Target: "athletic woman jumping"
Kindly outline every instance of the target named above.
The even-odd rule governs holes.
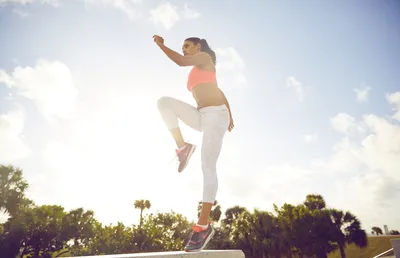
[[[216,165],[221,149],[223,140],[226,130],[231,131],[234,126],[231,112],[229,104],[224,94],[218,86],[216,78],[216,55],[210,48],[206,40],[194,37],[188,38],[184,41],[182,48],[183,56],[164,45],[164,38],[154,34],[153,39],[163,52],[174,62],[180,66],[193,66],[188,78],[187,88],[192,94],[197,104],[197,108],[179,100],[171,97],[161,97],[158,101],[158,108],[163,120],[170,131],[176,143],[177,147],[176,153],[179,159],[179,163],[178,172],[182,172],[187,165],[191,156],[196,148],[196,146],[185,141],[182,136],[178,123],[178,119],[194,129],[203,133],[201,152],[201,158],[203,177],[203,190],[202,209],[197,224],[193,225],[191,234],[189,240],[184,249],[186,251],[200,251],[206,246],[214,234],[214,230],[208,221],[211,209],[215,202],[218,185],[218,180],[216,170]]]

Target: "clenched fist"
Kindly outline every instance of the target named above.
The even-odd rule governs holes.
[[[158,46],[165,44],[164,43],[164,39],[161,37],[157,35],[154,35],[153,37],[154,43],[155,41]]]

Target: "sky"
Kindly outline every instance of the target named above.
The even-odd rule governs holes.
[[[174,159],[176,147],[157,110],[157,100],[163,96],[172,96],[195,106],[195,102],[185,85],[191,67],[178,67],[153,43],[152,36],[156,34],[165,38],[165,45],[179,52],[185,38],[193,36],[205,38],[217,55],[217,75],[219,86],[225,93],[230,104],[235,125],[234,131],[226,133],[218,165],[219,186],[217,199],[224,210],[235,205],[272,211],[274,204],[301,204],[308,194],[321,194],[329,207],[351,212],[358,217],[368,233],[374,225],[400,230],[400,177],[400,87],[398,77],[400,67],[400,2],[392,0],[382,1],[241,1],[153,0],[0,0],[0,164],[11,164],[22,169],[29,186],[27,195],[38,204],[60,204],[68,210],[80,207],[93,210],[100,221],[106,224],[121,222],[129,225],[138,223],[139,213],[133,206],[135,199],[149,199],[152,206],[149,212],[180,212],[192,221],[196,219],[198,202],[202,197],[202,174],[200,162],[200,151],[196,151],[184,173],[178,173]],[[201,134],[181,123],[184,139],[201,147]]]

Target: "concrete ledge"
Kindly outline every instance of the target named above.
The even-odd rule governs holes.
[[[388,250],[373,257],[374,258],[379,258],[383,257],[390,258],[390,257],[395,258],[393,248],[392,248]]]
[[[390,240],[392,241],[391,242],[393,249],[395,257],[400,258],[400,238],[395,238]]]
[[[199,252],[190,252],[178,251],[172,252],[154,252],[142,253],[126,254],[110,255],[88,256],[80,256],[80,258],[134,258],[138,257],[155,258],[186,258],[190,257],[195,258],[245,258],[244,253],[240,250],[203,250]],[[68,257],[71,258],[73,257]]]

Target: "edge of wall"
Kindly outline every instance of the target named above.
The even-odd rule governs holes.
[[[157,258],[179,258],[184,257],[184,258],[188,257],[205,258],[245,258],[243,251],[234,249],[236,250],[203,250],[199,252],[188,252],[180,251],[158,252],[137,253],[125,254],[104,255],[90,256],[79,256],[79,258],[134,258],[138,257]],[[66,257],[69,258],[78,258],[76,257]]]

